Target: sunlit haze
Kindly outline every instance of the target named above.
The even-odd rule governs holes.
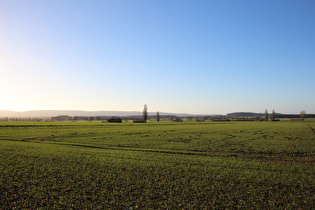
[[[215,0],[196,1],[186,0],[167,1],[163,0],[122,0],[85,1],[71,0],[0,0],[0,110],[13,110],[17,111],[38,110],[141,111],[144,104],[148,104],[148,111],[200,114],[223,114],[242,111],[261,112],[274,109],[281,113],[298,113],[303,110],[309,113],[315,113],[315,0],[259,0],[255,1]]]

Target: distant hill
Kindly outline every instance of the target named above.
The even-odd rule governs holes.
[[[258,117],[256,116],[262,117],[266,114],[262,113],[259,113],[249,112],[236,112],[232,113],[229,113],[225,116],[229,117],[233,117],[237,118],[242,117]],[[279,113],[275,113],[276,116],[280,116],[284,114]],[[267,113],[270,115],[271,115],[271,113]]]
[[[26,111],[22,112],[14,111],[0,110],[0,118],[6,117],[11,118],[48,118],[63,115],[72,116],[70,117],[79,116],[85,117],[94,116],[114,116],[125,117],[138,116],[142,116],[142,111],[91,111],[69,110],[40,110]],[[194,114],[178,113],[174,113],[160,112],[160,116],[164,116],[164,117],[168,116],[185,117],[202,117],[206,116],[208,117],[221,116],[225,116],[231,118],[255,117],[260,116],[258,117],[263,117],[265,113],[243,112],[239,112],[229,113],[226,115],[216,115],[212,114],[210,115]],[[276,116],[280,118],[300,118],[299,114],[286,114],[276,113]],[[156,112],[148,112],[149,116],[156,116]],[[306,114],[306,117],[315,117],[315,114]],[[271,113],[268,114],[271,115]]]
[[[90,111],[68,110],[40,110],[26,111],[22,112],[12,111],[0,110],[0,117],[19,118],[32,118],[39,117],[37,118],[53,117],[62,115],[75,116],[137,116],[142,115],[142,111]],[[181,117],[195,116],[195,115],[179,113],[170,113],[160,112],[160,115],[175,115]],[[147,114],[152,115],[156,115],[156,112],[150,112]]]
[[[255,117],[259,116],[260,117],[264,117],[264,113],[260,113],[246,112],[236,112],[234,113],[230,113],[226,115],[227,117],[234,118],[251,117]],[[278,118],[300,118],[300,114],[289,114],[275,113],[275,116]],[[313,114],[305,114],[305,117],[311,118],[315,117],[315,115]],[[271,115],[271,113],[267,113],[270,115]]]

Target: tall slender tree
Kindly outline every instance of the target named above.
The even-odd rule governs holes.
[[[147,106],[145,103],[143,111],[143,121],[146,123],[148,117]]]
[[[268,112],[266,108],[265,111],[265,121],[268,121]]]
[[[161,121],[160,120],[159,110],[157,113],[157,122]]]
[[[275,119],[275,112],[276,111],[272,110],[271,121],[274,121]]]

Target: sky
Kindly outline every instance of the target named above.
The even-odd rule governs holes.
[[[309,0],[172,0],[9,0],[0,0],[0,110],[26,111],[31,110],[140,111],[146,103],[149,111],[200,114],[222,114],[245,111],[254,112],[275,111],[281,113],[300,113],[303,109],[307,113],[315,113],[315,0]]]

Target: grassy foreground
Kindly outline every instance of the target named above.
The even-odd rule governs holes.
[[[35,209],[68,208],[103,209],[103,208],[122,209],[129,207],[136,209],[160,208],[165,209],[235,208],[306,209],[315,208],[315,135],[309,126],[315,128],[315,122],[279,122],[189,122],[175,123],[167,122],[140,124],[127,123],[115,124],[96,122],[0,122],[0,209],[25,208]]]

